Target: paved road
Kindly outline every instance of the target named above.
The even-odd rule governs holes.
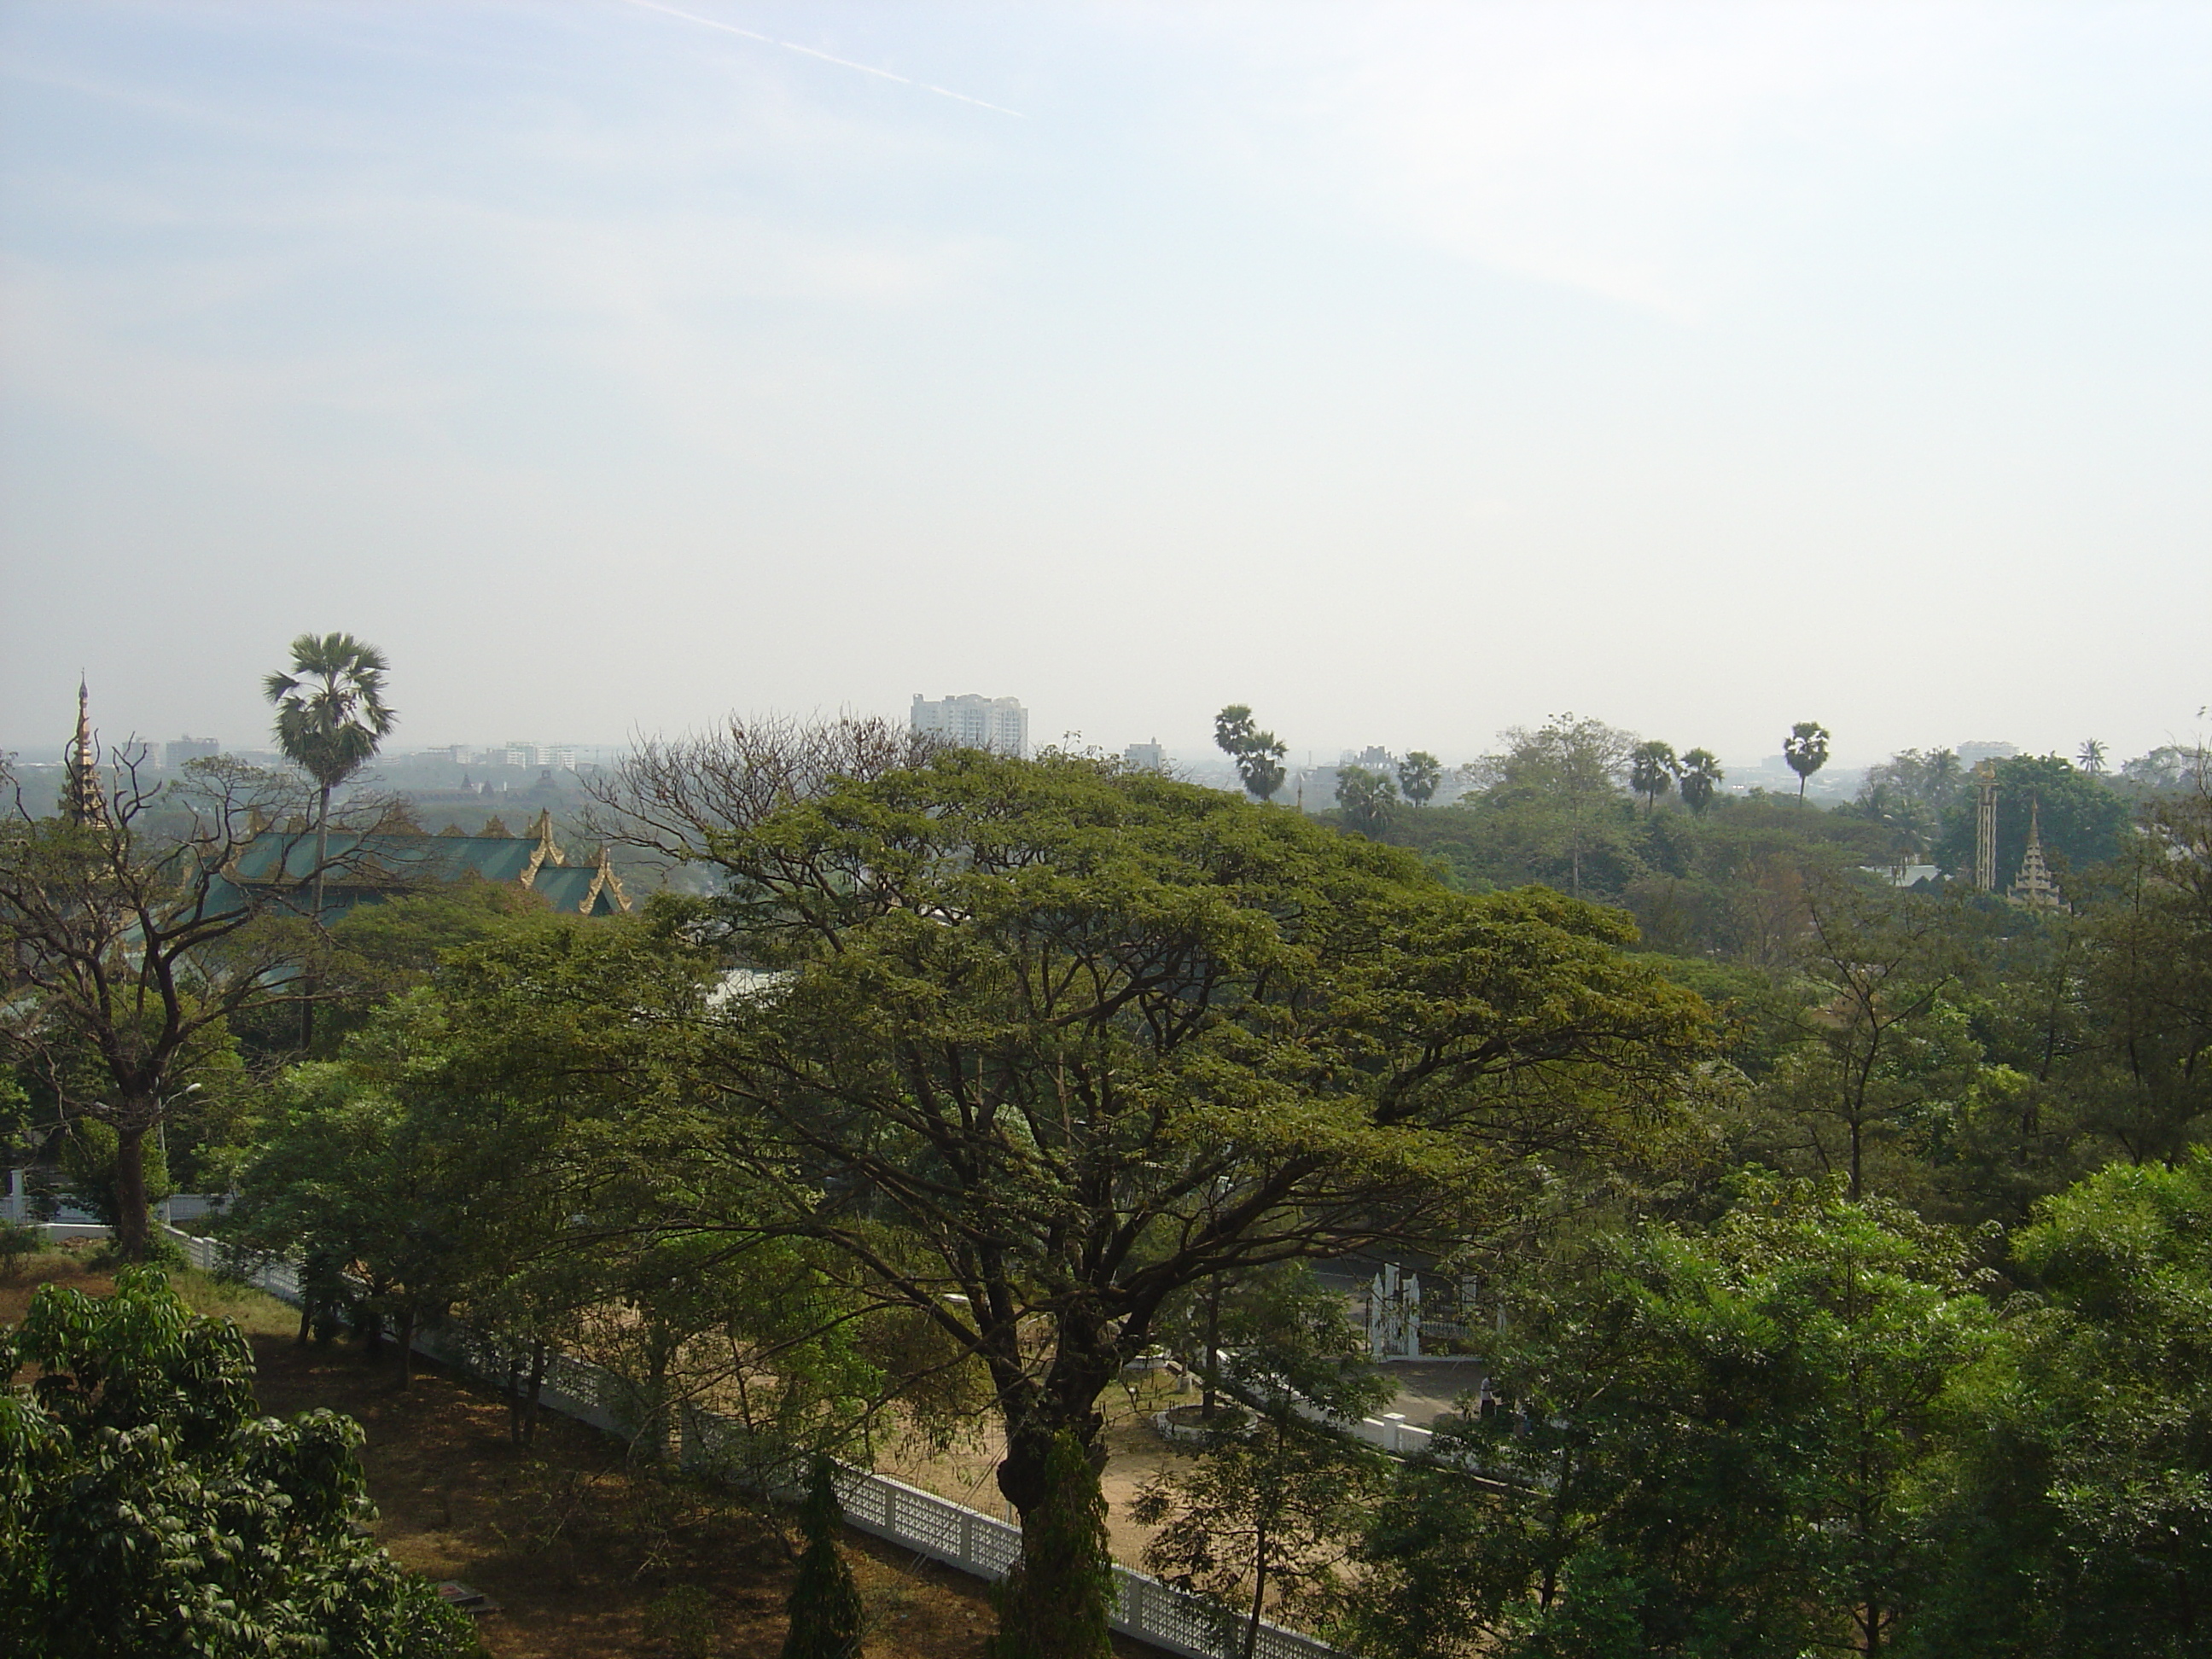
[[[1471,1361],[1392,1360],[1382,1364],[1382,1373],[1398,1383],[1397,1397],[1388,1409],[1403,1413],[1409,1424],[1426,1428],[1438,1417],[1454,1411],[1458,1396],[1474,1389],[1487,1374],[1486,1365]]]

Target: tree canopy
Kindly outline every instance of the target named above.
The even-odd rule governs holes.
[[[2032,817],[2036,819],[2046,855],[2062,880],[2116,857],[2133,811],[2130,802],[2105,782],[2060,757],[2017,756],[1997,761],[1993,768],[1997,788],[1997,886],[2008,886],[2024,857]],[[1951,793],[1934,850],[1936,860],[1952,872],[1964,872],[1972,866],[1975,850],[1974,793],[1972,789]]]
[[[1099,1426],[1092,1402],[1182,1288],[1218,1270],[1337,1253],[1427,1228],[1494,1228],[1539,1159],[1635,1145],[1664,1131],[1705,1037],[1702,1005],[1626,958],[1620,919],[1542,891],[1473,898],[1446,890],[1404,854],[1152,775],[1124,775],[1064,756],[1032,763],[962,753],[864,782],[833,783],[713,845],[726,896],[708,908],[723,946],[774,976],[726,1005],[716,1070],[722,1089],[768,1130],[757,1173],[783,1193],[787,1226],[835,1246],[872,1293],[912,1306],[987,1370],[1010,1437],[1000,1486],[1024,1510],[1041,1499],[1044,1454],[1063,1428],[1088,1444]]]

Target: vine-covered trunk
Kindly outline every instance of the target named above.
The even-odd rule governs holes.
[[[992,1659],[1109,1659],[1115,1586],[1107,1539],[1105,1507],[1094,1459],[1072,1431],[1062,1429],[1051,1441],[1041,1474],[1041,1501],[1024,1515],[1021,1558],[995,1593],[1000,1628],[989,1650]]]
[[[113,1176],[115,1243],[118,1255],[127,1262],[142,1263],[149,1258],[151,1244],[143,1158],[145,1128],[143,1124],[135,1127],[118,1124]]]

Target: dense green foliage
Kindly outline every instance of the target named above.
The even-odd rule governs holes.
[[[144,1216],[146,1148],[125,1189],[125,1140],[169,1123],[202,1171],[244,1166],[231,1231],[240,1248],[301,1258],[312,1292],[302,1342],[352,1323],[372,1357],[450,1317],[507,1374],[515,1437],[528,1439],[551,1356],[574,1352],[609,1369],[641,1457],[667,1458],[693,1401],[734,1422],[686,1430],[686,1450],[755,1492],[789,1490],[835,1449],[864,1456],[879,1425],[942,1435],[992,1413],[1006,1436],[999,1484],[1026,1522],[1022,1566],[1003,1595],[1002,1654],[1103,1653],[1107,1607],[1101,1401],[1127,1361],[1218,1315],[1223,1392],[1199,1457],[1144,1495],[1152,1566],[1218,1613],[1225,1646],[1251,1649],[1263,1616],[1314,1623],[1374,1651],[1535,1656],[2195,1653],[2208,1528],[2203,1346],[2212,1106],[2212,797],[2187,769],[2092,771],[2050,757],[2000,763],[2000,863],[2017,862],[2032,809],[2069,906],[2039,909],[1902,868],[1927,856],[1955,872],[1973,793],[1948,752],[1895,756],[1850,804],[1725,793],[1715,758],[1569,715],[1513,733],[1442,809],[1435,757],[1340,772],[1333,823],[1274,805],[1284,744],[1232,705],[1217,724],[1255,802],[1063,753],[1033,762],[941,748],[866,722],[750,728],[641,751],[601,795],[609,830],[684,875],[640,917],[583,921],[482,883],[405,895],[301,939],[272,917],[173,952],[183,972],[120,1021],[19,972],[7,1007],[19,1061],[11,1118],[84,1111],[166,1019],[190,1028],[79,1142],[84,1182],[114,1169],[117,1217]],[[1383,1400],[1338,1298],[1315,1291],[1298,1264],[1364,1254],[1416,1259],[1463,1299],[1460,1341],[1483,1347],[1492,1411],[1450,1427],[1432,1459],[1394,1468],[1339,1431]],[[112,831],[35,823],[7,846],[63,936],[129,885]],[[838,1652],[859,1626],[817,1489],[792,1640]],[[312,1045],[267,1020],[269,999],[308,988],[331,1010]],[[1802,781],[1822,769],[1827,733],[1802,722],[1786,752]]]
[[[2011,1310],[2005,1365],[1972,1381],[1947,1453],[1952,1463],[1935,1519],[1942,1524],[1942,1573],[1932,1578],[1923,1652],[2069,1656],[2193,1655],[2212,1650],[2200,1603],[2212,1561],[2212,1153],[2198,1147],[2174,1166],[2115,1164],[2044,1203],[2012,1244],[2014,1270],[2036,1292]]]
[[[718,1082],[764,1129],[758,1181],[781,1194],[785,1225],[836,1249],[872,1291],[925,1315],[985,1370],[1010,1431],[1001,1489],[1024,1510],[1035,1505],[1044,1451],[1062,1428],[1093,1441],[1097,1395],[1151,1340],[1173,1297],[1207,1275],[1249,1263],[1322,1256],[1494,1205],[1577,1149],[1638,1145],[1669,1133],[1706,1032],[1698,1003],[1624,956],[1620,921],[1553,894],[1455,895],[1399,854],[1200,788],[1065,758],[1031,763],[955,751],[921,769],[831,787],[713,845],[729,896],[707,913],[735,952],[781,977],[726,1007],[711,1054]]]
[[[189,1312],[155,1269],[126,1269],[112,1297],[97,1300],[58,1286],[42,1288],[22,1326],[0,1332],[0,1378],[37,1366],[29,1390],[0,1395],[0,1639],[9,1652],[60,1659],[239,1659],[270,1654],[326,1654],[333,1659],[443,1659],[478,1650],[467,1616],[448,1608],[428,1583],[403,1572],[354,1525],[368,1513],[358,1460],[359,1426],[330,1412],[308,1413],[287,1423],[253,1413],[250,1349],[235,1327]]]
[[[1475,1419],[1402,1474],[1366,1546],[1374,1576],[1355,1620],[1394,1650],[1595,1656],[1796,1655],[1831,1646],[1869,1652],[1892,1644],[1932,1565],[1921,1507],[1950,1390],[2000,1340],[1967,1243],[1879,1200],[1853,1205],[1832,1190],[1752,1176],[1741,1181],[1728,1213],[1709,1227],[1653,1227],[1600,1241],[1588,1262],[1562,1261],[1515,1295],[1517,1323],[1498,1358],[1517,1389],[1517,1413]]]
[[[707,954],[658,921],[599,925],[526,913],[498,938],[452,952],[435,980],[386,1005],[347,1044],[341,1060],[292,1067],[227,1231],[242,1244],[316,1261],[357,1324],[392,1335],[404,1381],[411,1333],[419,1322],[458,1311],[513,1345],[521,1426],[531,1419],[547,1348],[576,1352],[606,1367],[626,1384],[623,1408],[647,1454],[665,1455],[682,1402],[713,1389],[748,1431],[725,1457],[757,1489],[793,1484],[816,1450],[859,1433],[908,1340],[873,1322],[787,1238],[753,1222],[760,1206],[730,1142],[734,1128],[699,1081],[701,1032],[714,982]],[[668,1224],[687,1209],[714,1213],[715,1228]]]

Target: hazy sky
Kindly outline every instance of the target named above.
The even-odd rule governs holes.
[[[748,709],[903,711],[913,692],[1020,695],[1036,737],[1202,746],[1214,708],[1247,700],[1301,757],[1371,742],[1472,755],[1500,727],[1569,708],[1737,758],[1773,752],[1790,720],[1824,720],[1843,762],[1978,737],[2133,752],[2197,728],[2212,678],[2212,6],[1990,4],[940,5],[543,0],[532,4],[9,1],[1,6],[0,744],[58,743],[84,667],[106,731],[261,738],[257,682],[302,629],[354,630],[391,655],[399,748],[526,737],[604,742]]]

